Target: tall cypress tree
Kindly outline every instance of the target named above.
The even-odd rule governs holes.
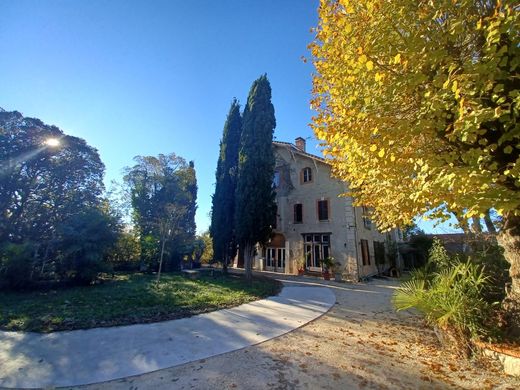
[[[224,126],[222,139],[220,145],[220,153],[217,165],[215,192],[212,201],[212,217],[210,231],[213,243],[214,255],[215,259],[221,260],[226,268],[229,258],[233,256],[236,245],[234,243],[234,221],[235,199],[238,165],[238,153],[242,128],[242,119],[240,113],[240,105],[235,98],[232,103]]]
[[[250,281],[252,274],[252,260],[256,243],[265,244],[270,237],[272,226],[276,216],[275,194],[272,183],[274,174],[275,160],[272,144],[273,138],[273,133],[276,123],[273,106],[271,102],[271,86],[265,74],[254,82],[250,90],[247,102],[243,115],[243,125],[240,143],[236,200],[235,224],[237,240],[244,255],[244,265],[246,277]]]

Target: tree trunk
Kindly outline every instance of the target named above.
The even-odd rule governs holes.
[[[492,234],[496,235],[497,233],[496,229],[492,220],[491,219],[489,210],[487,210],[484,217],[484,221],[487,229],[490,234]]]
[[[504,250],[504,257],[510,264],[509,272],[511,277],[511,287],[507,290],[507,295],[503,302],[503,307],[506,312],[509,328],[511,335],[516,337],[520,336],[520,216],[515,216],[512,211],[504,216],[504,224],[497,238],[500,245]]]
[[[233,239],[232,239],[231,243],[228,244],[224,253],[223,270],[223,274],[227,274],[228,272],[228,264],[229,264],[234,261],[234,260],[236,253],[236,246]]]
[[[252,278],[252,260],[254,248],[254,246],[248,243],[244,246],[244,265],[245,277],[246,281],[251,282]]]
[[[459,216],[459,213],[454,212],[454,214],[458,222],[459,227],[461,228],[466,235],[468,235],[471,233],[470,230],[468,221],[466,219]]]
[[[164,238],[162,241],[162,245],[161,250],[160,259],[157,276],[157,283],[161,282],[160,281],[160,279],[161,273],[163,260],[164,250],[166,240]]]
[[[228,260],[229,262],[227,255],[223,263],[223,268],[222,270],[223,274],[227,274],[228,272]]]
[[[479,216],[476,216],[472,218],[472,224],[473,232],[476,234],[478,234],[482,233],[482,229],[481,225],[480,218]]]
[[[48,243],[47,243],[44,255],[42,262],[42,266],[40,272],[40,276],[44,276],[43,275],[45,268],[46,263],[48,259],[49,248],[50,244]]]

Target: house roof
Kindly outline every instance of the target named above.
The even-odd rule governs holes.
[[[323,158],[303,151],[298,148],[293,144],[288,142],[274,141],[273,140],[273,144],[276,146],[283,147],[287,149],[291,152],[297,154],[319,161],[328,165],[330,165],[330,164],[327,160]]]

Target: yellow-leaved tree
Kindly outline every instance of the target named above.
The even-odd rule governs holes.
[[[357,202],[374,208],[373,218],[381,229],[408,224],[415,216],[433,210],[433,217],[445,217],[454,212],[467,218],[481,215],[493,207],[504,217],[499,240],[511,265],[510,272],[513,282],[507,304],[513,314],[520,301],[520,126],[518,122],[520,43],[518,6],[511,1],[475,0],[367,0],[363,1],[321,0],[316,38],[310,46],[316,71],[313,82],[313,107],[318,111],[312,123],[317,137],[324,140],[325,154],[331,161],[334,175],[349,182],[349,187]]]

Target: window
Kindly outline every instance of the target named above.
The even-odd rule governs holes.
[[[278,188],[280,184],[280,173],[279,171],[275,171],[274,173],[273,182],[273,186],[274,188]]]
[[[368,207],[364,206],[362,208],[362,212],[363,224],[365,228],[370,230],[371,228],[371,221],[369,216],[370,214]]]
[[[303,221],[303,205],[301,204],[295,204],[294,207],[294,223],[302,223]]]
[[[331,256],[330,243],[330,233],[325,234],[304,234],[305,245],[305,249],[306,267],[307,269],[316,270],[314,271],[321,269],[322,265],[322,260],[326,258]]]
[[[307,183],[312,181],[312,169],[308,167],[305,167],[301,172],[301,182],[303,183]]]
[[[369,249],[368,240],[366,240],[362,239],[361,242],[362,262],[363,266],[370,265],[370,256]]]
[[[325,221],[329,220],[329,205],[328,200],[320,200],[317,202],[318,220],[321,221]]]
[[[374,253],[375,261],[376,265],[380,265],[385,264],[386,261],[385,246],[384,242],[375,242],[375,240],[373,244],[374,246]]]

